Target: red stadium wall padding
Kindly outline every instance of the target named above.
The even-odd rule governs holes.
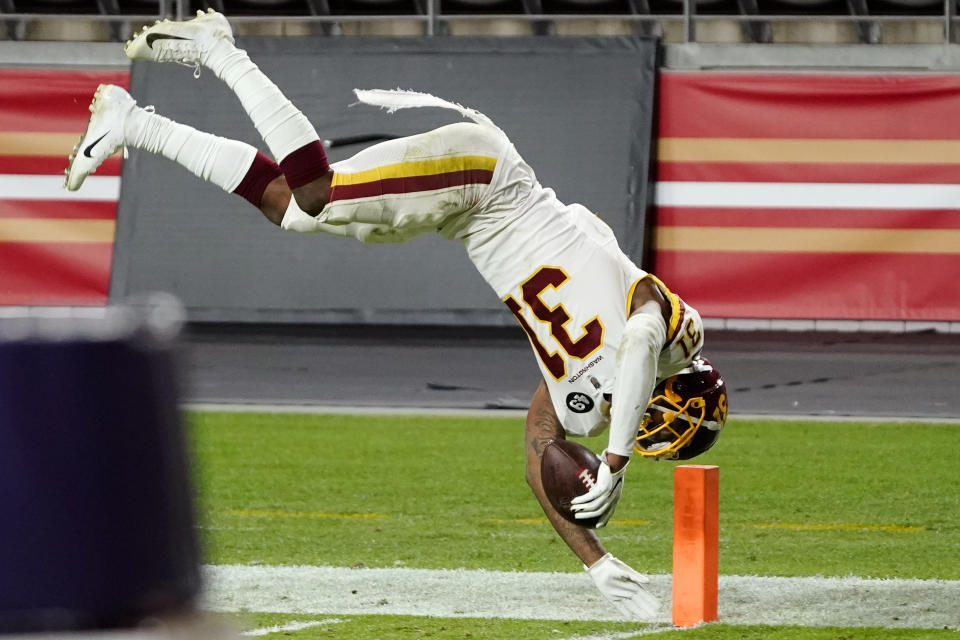
[[[960,77],[944,75],[661,72],[659,88],[658,154],[653,269],[706,317],[741,318],[960,321],[960,289],[953,281],[960,268],[960,118]]]
[[[107,303],[118,196],[92,196],[82,190],[74,195],[62,189],[63,174],[71,151],[86,126],[89,115],[88,106],[98,85],[102,82],[129,86],[129,72],[0,69],[0,305],[101,305]],[[119,194],[121,162],[118,155],[107,160],[95,175],[108,186],[107,192]]]

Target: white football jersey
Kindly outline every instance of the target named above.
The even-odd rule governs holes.
[[[496,127],[460,122],[423,134],[380,143],[336,165],[330,203],[316,219],[300,211],[293,200],[282,225],[286,229],[304,232],[324,231],[372,242],[402,241],[429,231],[463,243],[472,262],[517,319],[531,342],[557,414],[567,433],[580,436],[594,435],[608,426],[610,395],[616,370],[617,353],[635,285],[649,275],[622,253],[609,226],[583,206],[562,204],[551,189],[542,187],[507,137]],[[674,309],[657,373],[658,381],[686,367],[698,351],[702,327],[698,314],[654,278]]]

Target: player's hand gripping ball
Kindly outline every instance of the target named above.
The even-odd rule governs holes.
[[[554,509],[565,519],[575,524],[589,528],[595,528],[600,517],[576,519],[571,508],[571,501],[574,497],[585,494],[596,482],[600,461],[599,457],[583,445],[567,440],[553,440],[545,447],[541,460],[541,480],[544,491]]]

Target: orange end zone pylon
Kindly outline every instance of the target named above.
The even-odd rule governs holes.
[[[719,527],[718,508],[719,486],[719,470],[717,466],[707,465],[680,465],[674,469],[674,525],[672,603],[672,623],[678,627],[687,627],[718,620],[718,547]]]

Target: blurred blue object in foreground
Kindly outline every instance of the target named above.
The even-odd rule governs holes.
[[[158,295],[107,308],[97,316],[66,313],[59,317],[3,317],[0,321],[0,633],[116,628],[136,625],[146,618],[190,612],[200,591],[200,570],[188,460],[178,401],[175,349],[184,314],[178,301],[167,295]]]

